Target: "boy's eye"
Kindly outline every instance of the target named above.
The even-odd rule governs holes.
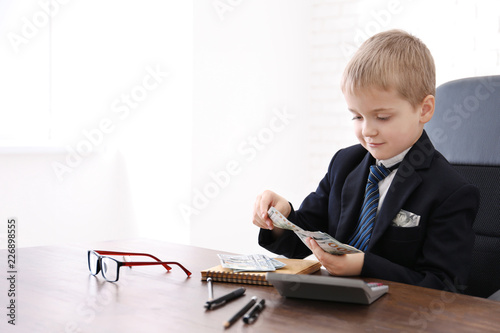
[[[389,120],[390,118],[390,116],[378,116],[377,119],[383,121]]]
[[[353,116],[352,120],[358,120],[363,118],[360,116]]]

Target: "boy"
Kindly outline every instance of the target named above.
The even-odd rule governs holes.
[[[331,274],[339,276],[366,276],[432,288],[456,291],[466,283],[474,239],[472,227],[479,204],[479,190],[460,176],[439,152],[435,150],[424,130],[424,124],[432,119],[435,103],[435,68],[433,59],[427,47],[418,39],[403,31],[392,30],[374,35],[364,43],[349,62],[342,77],[341,86],[348,108],[353,117],[354,131],[361,144],[339,150],[331,161],[327,173],[315,191],[305,198],[299,210],[295,211],[287,200],[268,190],[258,196],[254,206],[253,223],[260,227],[259,244],[272,252],[295,258],[304,258],[312,252]],[[274,228],[267,212],[272,205],[287,218],[305,230],[327,232],[341,242],[355,246],[364,252],[337,256],[325,252],[310,237],[308,249],[292,231]],[[374,164],[380,167],[369,169]]]

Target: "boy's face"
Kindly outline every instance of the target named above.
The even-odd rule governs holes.
[[[393,157],[410,147],[418,140],[422,133],[424,124],[431,119],[434,109],[434,97],[430,95],[425,98],[421,105],[414,107],[406,100],[401,97],[394,89],[386,90],[372,87],[359,89],[354,95],[345,91],[344,95],[349,109],[353,116],[355,134],[362,146],[369,151],[374,158],[381,160]]]

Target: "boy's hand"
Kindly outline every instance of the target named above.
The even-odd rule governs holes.
[[[316,241],[309,237],[306,241],[307,241],[311,250],[316,257],[327,270],[331,274],[337,276],[360,276],[364,261],[364,253],[359,253],[338,255],[334,255],[326,252],[318,245]]]
[[[253,216],[253,224],[261,228],[266,229],[273,230],[274,228],[272,221],[269,217],[267,212],[271,206],[275,207],[283,216],[288,217],[291,211],[291,208],[289,203],[286,199],[271,191],[265,191],[257,197],[254,205]]]

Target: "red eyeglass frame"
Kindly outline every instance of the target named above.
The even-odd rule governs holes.
[[[162,265],[169,272],[172,268],[168,265],[178,265],[185,273],[189,278],[192,274],[188,269],[178,262],[166,262],[162,261],[158,258],[150,254],[146,253],[124,252],[113,251],[97,250],[88,250],[88,255],[89,259],[91,252],[95,252],[100,258],[104,256],[110,255],[131,256],[144,256],[152,258],[158,262],[125,262],[119,261],[113,258],[118,264],[118,274],[119,274],[119,268],[122,266],[130,267],[135,266],[160,265]],[[100,263],[98,269],[95,275],[97,275],[101,269]],[[118,281],[119,275],[118,276],[116,281]]]

